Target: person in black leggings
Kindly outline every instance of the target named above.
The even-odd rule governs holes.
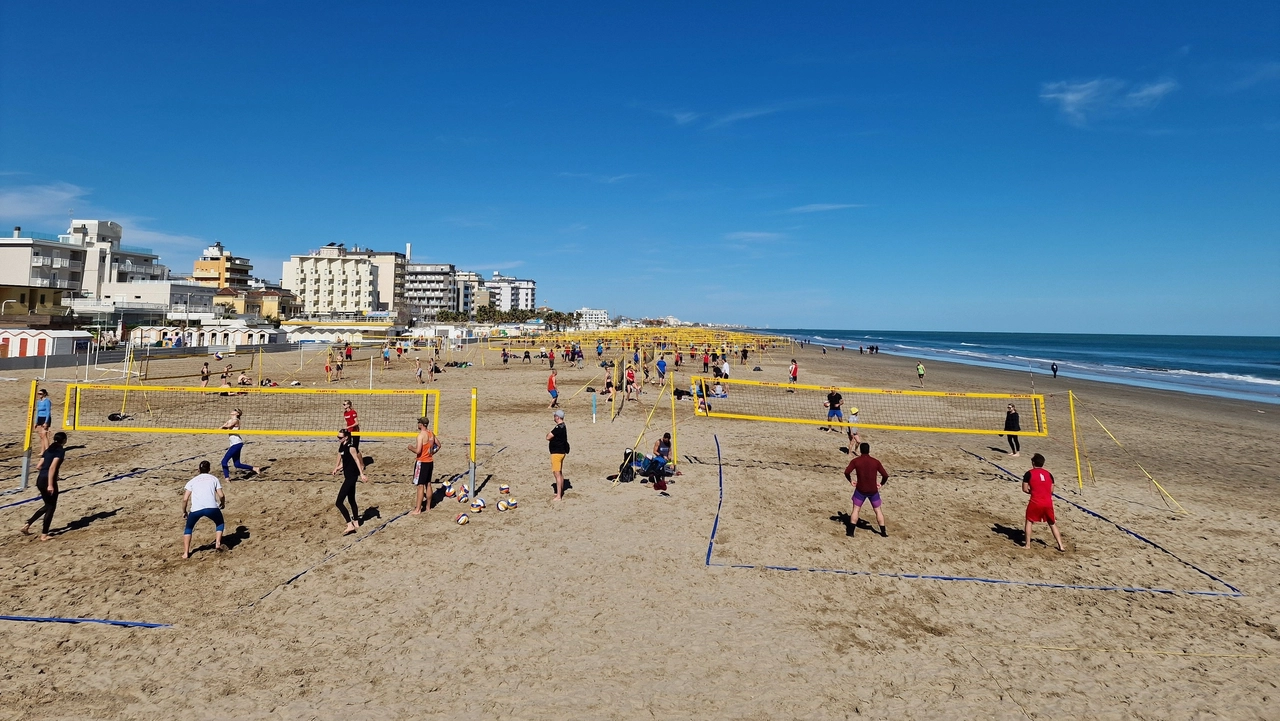
[[[335,503],[347,524],[343,535],[349,535],[357,532],[360,524],[358,507],[356,502],[355,491],[357,481],[367,482],[362,457],[359,450],[354,445],[349,431],[345,427],[339,431],[339,460],[331,475],[336,475],[341,471],[343,475],[343,481]],[[344,504],[344,500],[350,503],[350,514]]]
[[[1011,451],[1011,457],[1015,457],[1019,455],[1020,449],[1020,444],[1018,436],[1011,432],[1015,432],[1020,431],[1020,421],[1018,412],[1013,404],[1008,404],[1004,428]]]
[[[40,540],[45,541],[50,540],[49,532],[59,493],[57,483],[65,456],[65,444],[67,437],[66,432],[56,432],[48,448],[44,451],[36,482],[36,487],[43,501],[42,507],[33,514],[21,530],[23,534],[29,534],[31,525],[43,516],[42,531]]]

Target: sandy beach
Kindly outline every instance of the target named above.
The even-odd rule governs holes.
[[[111,619],[167,624],[163,629],[0,621],[0,718],[51,719],[751,718],[1275,718],[1280,660],[1280,443],[1280,407],[1036,375],[1035,390],[1048,395],[1049,438],[1022,437],[1022,456],[1010,459],[1000,437],[869,431],[862,435],[892,475],[883,495],[889,535],[846,531],[845,437],[814,427],[695,417],[690,400],[677,404],[679,475],[663,497],[644,484],[607,482],[645,425],[657,388],[610,421],[605,402],[594,425],[586,385],[603,386],[599,368],[558,367],[572,449],[565,466],[573,488],[553,502],[545,435],[551,426],[544,365],[502,364],[490,350],[482,367],[448,370],[432,385],[443,393],[437,479],[466,470],[466,412],[471,387],[479,388],[478,479],[491,508],[460,528],[453,499],[420,516],[410,516],[412,458],[401,438],[365,443],[371,482],[357,489],[366,522],[357,536],[341,536],[333,440],[249,438],[244,461],[270,467],[261,477],[227,483],[229,552],[211,551],[212,525],[198,526],[194,558],[181,560],[181,490],[201,459],[220,461],[226,437],[71,432],[53,541],[18,534],[37,503],[0,509],[0,614]],[[916,388],[914,359],[809,348],[797,351],[802,383],[896,389]],[[1056,506],[1067,553],[1056,552],[1046,526],[1037,526],[1031,550],[1019,547],[1026,496],[1000,466],[1021,477],[1035,452],[1044,453],[1063,499]],[[926,383],[931,390],[1029,393],[1028,374],[929,362]],[[32,373],[10,372],[19,381],[2,383],[4,491],[16,486],[22,416]],[[1077,489],[1066,390],[1080,398],[1080,424],[1094,476]],[[266,355],[268,376],[325,386],[320,362],[297,372],[298,353]],[[782,382],[791,356],[772,354],[735,369],[736,377]],[[378,388],[416,388],[411,360],[374,375]],[[665,396],[645,437],[645,450],[672,424]],[[196,372],[201,358],[152,362],[152,374]],[[520,508],[497,513],[498,484],[509,484]],[[1155,491],[1139,464],[1187,509],[1179,514]],[[360,365],[337,387],[365,388],[368,370]],[[61,408],[64,383],[49,383],[55,407]],[[30,491],[0,497],[3,506],[35,496]],[[1103,433],[1094,416],[1125,445],[1121,449]]]

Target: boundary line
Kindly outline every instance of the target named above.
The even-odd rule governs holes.
[[[123,627],[154,628],[170,628],[171,624],[163,624],[116,620],[84,618],[49,617],[16,616],[10,615],[0,615],[0,621],[76,624],[89,623],[109,625]]]
[[[1063,500],[1115,526],[1163,551],[1178,560],[1232,590],[1231,592],[1209,591],[1197,591],[1129,586],[1084,585],[936,574],[925,574],[878,572],[810,567],[754,564],[729,564],[712,562],[715,538],[720,520],[723,502],[723,467],[718,436],[714,436],[717,449],[717,463],[719,470],[719,494],[720,498],[709,541],[705,566],[742,569],[756,569],[787,572],[824,573],[840,575],[890,578],[912,580],[956,581],[988,584],[1069,590],[1110,591],[1175,595],[1182,594],[1207,597],[1239,598],[1245,595],[1233,586],[1186,562],[1157,544],[1067,499]]]
[[[137,476],[168,466],[186,462],[199,458],[207,454],[199,454],[190,457],[159,465],[154,467],[137,469],[127,473],[118,474],[107,478],[59,491],[59,496],[69,492]],[[1,510],[41,500],[42,496],[38,496],[0,506]]]

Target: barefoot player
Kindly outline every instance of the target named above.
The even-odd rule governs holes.
[[[53,434],[52,441],[43,453],[41,463],[37,473],[36,488],[43,502],[43,506],[31,516],[21,530],[24,535],[29,534],[31,525],[37,520],[43,517],[40,541],[48,541],[51,537],[49,533],[53,515],[56,509],[59,492],[58,482],[65,455],[64,449],[67,438],[66,432],[59,431]]]
[[[417,420],[418,433],[416,440],[406,448],[415,455],[415,461],[412,484],[416,486],[416,502],[411,514],[417,515],[423,512],[424,502],[427,510],[431,510],[433,493],[430,485],[433,477],[434,453],[438,452],[440,445],[436,436],[430,429],[430,418],[422,417]]]
[[[1060,552],[1066,552],[1057,524],[1053,505],[1053,478],[1050,472],[1044,469],[1045,458],[1037,452],[1032,458],[1032,468],[1023,476],[1022,491],[1030,496],[1025,516],[1023,549],[1029,549],[1033,522],[1047,522]]]
[[[869,454],[870,446],[867,442],[859,446],[860,455],[852,460],[846,468],[844,474],[854,487],[854,493],[852,497],[851,528],[856,529],[860,510],[864,502],[870,499],[882,537],[888,537],[881,505],[880,490],[890,476],[880,462]],[[850,475],[856,471],[856,482]]]
[[[368,482],[364,468],[362,455],[352,443],[351,434],[344,428],[339,431],[339,460],[331,475],[336,475],[341,471],[344,477],[335,504],[347,523],[343,535],[348,535],[358,532],[360,520],[355,494],[356,482]],[[345,500],[350,506],[350,514],[344,504]]]
[[[569,453],[570,447],[567,437],[567,428],[564,421],[564,410],[556,409],[553,413],[554,428],[546,436],[548,443],[552,471],[555,482],[556,491],[554,496],[555,500],[562,500],[565,482],[563,472],[563,464],[565,456]]]

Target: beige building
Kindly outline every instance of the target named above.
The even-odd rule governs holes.
[[[269,288],[238,290],[231,288],[222,288],[215,294],[214,303],[229,308],[235,313],[241,315],[254,315],[264,319],[268,318],[282,320],[295,316],[299,311],[296,297],[290,290]]]
[[[59,315],[66,310],[61,307],[64,293],[69,296],[80,290],[84,274],[85,248],[73,244],[64,236],[28,232],[24,233],[20,227],[15,227],[11,237],[0,238],[0,315],[8,316],[45,315]]]
[[[237,290],[248,290],[252,278],[250,274],[253,268],[248,258],[234,256],[217,241],[215,244],[206,248],[199,259],[194,262],[192,279],[202,285],[215,288],[231,288]]]
[[[331,243],[307,255],[295,255],[283,263],[281,286],[296,295],[303,314],[314,316],[341,314],[366,314],[377,311],[378,279],[378,266],[368,257],[349,254],[341,244]]]
[[[367,258],[377,269],[377,291],[374,310],[389,312],[393,318],[402,316],[404,321],[408,321],[409,311],[405,299],[407,258],[402,252],[374,251],[356,246],[346,252],[348,257]]]

